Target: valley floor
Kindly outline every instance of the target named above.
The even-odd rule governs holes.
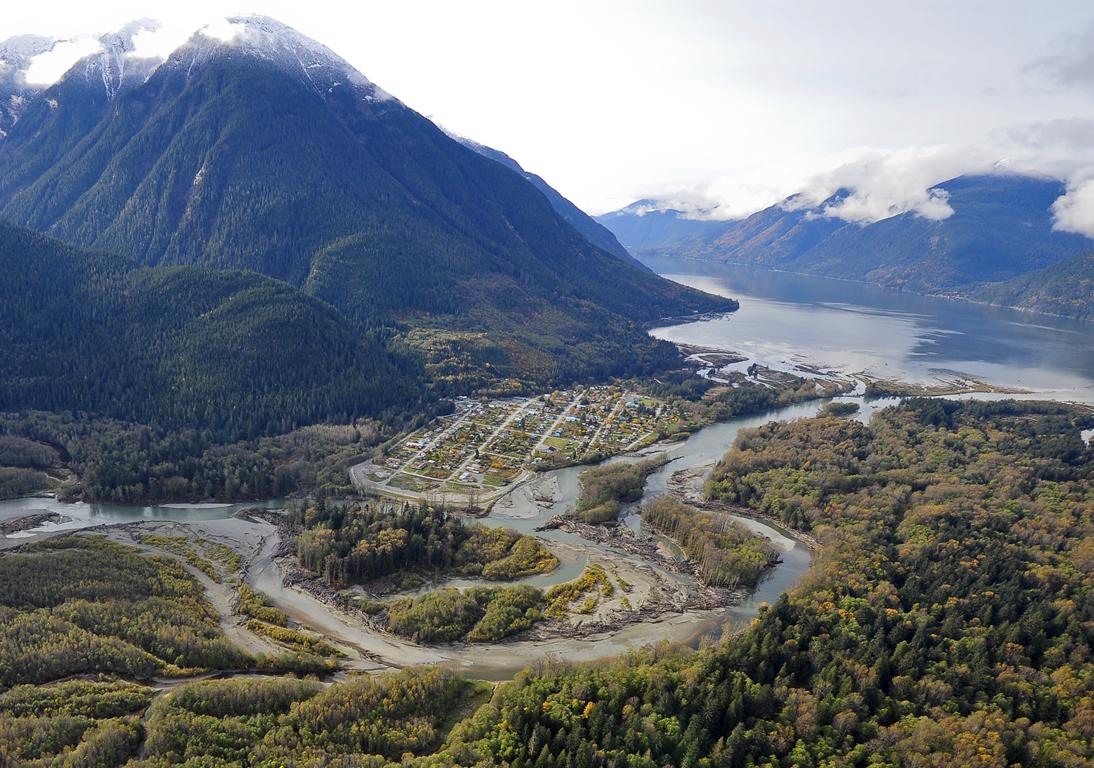
[[[398,441],[379,458],[350,467],[351,480],[363,492],[416,501],[476,506],[494,502],[541,468],[581,462],[637,449],[654,441],[685,416],[680,409],[662,401],[616,386],[593,386],[552,392],[538,397],[483,401],[459,398],[455,413],[437,419]]]
[[[291,554],[285,554],[279,527],[269,521],[244,517],[223,520],[131,523],[94,530],[115,541],[179,560],[204,587],[208,600],[221,616],[221,627],[232,641],[250,652],[278,651],[275,643],[246,629],[246,617],[237,613],[234,589],[228,584],[215,582],[176,553],[147,542],[150,537],[183,537],[192,542],[216,542],[229,547],[241,557],[241,580],[263,594],[297,626],[320,634],[346,655],[341,666],[348,670],[373,672],[422,664],[439,664],[453,667],[477,678],[503,680],[548,655],[577,662],[603,659],[658,641],[687,642],[717,621],[723,610],[686,608],[692,588],[665,569],[631,554],[610,551],[579,540],[549,543],[550,548],[564,564],[601,563],[612,577],[630,585],[625,595],[634,608],[623,611],[618,600],[601,602],[593,614],[574,614],[546,628],[533,630],[528,636],[500,643],[421,645],[374,627],[360,615],[343,610],[319,589],[303,580]],[[556,584],[566,581],[571,569],[563,568],[549,579]]]

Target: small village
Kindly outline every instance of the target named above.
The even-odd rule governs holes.
[[[594,386],[555,391],[541,396],[483,401],[466,398],[458,399],[455,412],[437,419],[405,437],[376,461],[353,468],[357,484],[369,492],[409,499],[463,499],[477,504],[492,501],[537,470],[589,461],[641,448],[676,430],[684,414],[658,400],[615,386]]]

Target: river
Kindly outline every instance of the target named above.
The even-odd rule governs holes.
[[[739,517],[737,521],[768,537],[781,549],[781,562],[771,570],[755,591],[740,603],[715,610],[690,610],[677,614],[671,613],[653,622],[629,624],[611,632],[598,632],[586,637],[567,637],[471,646],[447,645],[424,647],[332,617],[322,604],[308,595],[282,585],[279,569],[269,556],[260,558],[252,572],[253,583],[293,618],[321,629],[336,640],[379,656],[383,664],[399,666],[416,663],[451,664],[476,677],[502,681],[546,655],[578,662],[605,659],[662,640],[696,644],[704,637],[715,636],[749,622],[763,603],[770,603],[794,585],[811,564],[811,551],[783,531],[762,521]],[[671,460],[647,479],[646,498],[663,493],[672,474],[678,470],[712,466],[732,444],[739,431],[775,420],[792,420],[814,416],[822,405],[817,402],[789,406],[708,426],[686,440],[664,447]],[[578,476],[586,467],[570,467],[546,472],[502,498],[481,524],[510,527],[528,534],[551,518],[573,508],[579,491]],[[545,587],[575,578],[592,557],[607,554],[615,564],[642,560],[561,530],[551,529],[536,533],[547,540],[563,563],[552,573],[530,577],[517,581]],[[877,409],[893,401],[866,401],[861,397],[847,397],[862,407],[858,417],[865,420]],[[536,501],[535,488],[555,487],[553,502]],[[688,581],[692,577],[657,568],[659,579]],[[444,586],[466,587],[483,581],[450,578]]]
[[[649,265],[678,282],[740,299],[742,309],[726,317],[654,329],[653,335],[679,343],[737,351],[767,366],[790,371],[805,365],[851,374],[865,372],[882,378],[929,383],[967,376],[998,386],[1028,390],[1032,396],[1094,403],[1094,324],[889,291],[860,284],[721,265],[658,261]],[[811,562],[810,552],[785,532],[760,521],[739,517],[741,523],[771,538],[782,550],[782,561],[741,604],[714,611],[691,612],[652,623],[629,625],[614,632],[591,637],[467,647],[425,648],[360,630],[323,614],[323,606],[307,604],[314,624],[366,650],[397,659],[454,663],[479,676],[502,680],[542,655],[552,653],[571,660],[599,659],[663,639],[693,643],[749,621],[762,603],[771,603],[798,581]],[[259,504],[134,506],[111,504],[66,504],[47,498],[0,501],[0,521],[39,512],[56,512],[71,519],[67,522],[43,524],[31,537],[61,530],[148,520],[205,521],[230,518],[242,507],[282,507],[282,499]],[[672,461],[652,474],[646,484],[646,498],[663,493],[674,471],[712,466],[732,444],[739,431],[774,420],[791,420],[813,416],[822,405],[816,402],[783,407],[709,426],[684,441],[663,447]],[[575,505],[581,466],[552,471],[504,496],[482,522],[528,532]],[[541,532],[561,554],[562,566],[550,574],[534,576],[521,581],[543,587],[576,577],[593,554],[608,550],[562,530]],[[281,588],[277,569],[270,562],[258,573],[260,587],[299,611],[301,595]],[[867,422],[873,412],[894,402],[845,397],[861,405],[857,418]],[[24,532],[0,541],[0,546],[13,546],[29,537]],[[548,487],[550,502],[535,494]],[[666,578],[690,578],[666,573]],[[633,515],[626,522],[640,525]]]
[[[409,663],[450,663],[480,678],[503,680],[545,655],[585,661],[610,657],[661,640],[696,643],[703,636],[715,635],[753,618],[760,603],[772,602],[799,579],[812,561],[809,550],[774,527],[742,517],[740,522],[768,536],[781,548],[781,561],[748,599],[736,605],[716,610],[670,614],[653,623],[639,623],[582,638],[574,637],[535,641],[521,641],[484,646],[442,646],[430,649],[372,631],[337,617],[310,596],[282,586],[280,573],[268,550],[252,570],[252,581],[293,617],[352,647],[380,656],[382,666],[399,666]],[[56,512],[72,519],[60,525],[49,523],[30,533],[30,538],[63,530],[146,521],[200,522],[227,519],[241,508],[257,506],[282,507],[282,499],[259,504],[138,506],[103,504],[68,504],[45,498],[0,501],[0,521],[39,512]],[[732,443],[738,431],[774,420],[791,420],[815,415],[821,403],[808,403],[785,407],[705,427],[686,440],[665,447],[672,461],[652,474],[647,482],[647,497],[664,492],[670,475],[677,470],[712,465]],[[511,527],[526,533],[575,505],[579,488],[578,476],[584,467],[568,467],[539,475],[536,483],[558,484],[553,503],[536,503],[528,485],[518,487],[499,503],[482,524]],[[575,578],[592,556],[607,555],[614,561],[640,563],[638,557],[620,553],[558,529],[540,532],[560,555],[562,566],[550,573],[520,580],[543,588]],[[661,578],[686,581],[692,577],[659,570]],[[14,534],[15,539],[0,540],[10,546],[27,540],[25,534]],[[465,586],[473,582],[449,580],[446,585]],[[863,402],[865,415],[878,404]]]

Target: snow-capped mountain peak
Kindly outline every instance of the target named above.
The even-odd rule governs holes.
[[[18,35],[0,42],[0,77],[13,77],[24,70],[31,60],[35,57],[50,50],[58,41],[54,38],[35,35]]]
[[[41,87],[27,82],[24,75],[26,69],[35,57],[52,49],[58,40],[52,38],[34,35],[20,35],[0,42],[0,139],[4,138],[7,132],[18,120],[27,102],[41,91]]]
[[[395,101],[394,97],[370,81],[350,64],[324,45],[306,36],[289,26],[269,17],[255,15],[229,17],[207,25],[196,31],[189,41],[168,58],[172,66],[185,66],[188,71],[217,56],[243,55],[274,63],[284,71],[301,78],[321,95],[332,93],[336,88],[347,87],[355,89],[365,100],[378,102]]]
[[[64,108],[74,87],[79,91],[88,90],[111,103],[126,88],[146,83],[156,72],[165,70],[182,71],[188,78],[197,68],[218,59],[255,59],[274,64],[285,74],[295,78],[322,97],[347,96],[366,104],[402,107],[401,103],[324,45],[271,18],[262,16],[236,16],[219,19],[194,31],[163,27],[157,20],[140,19],[106,34],[85,36],[64,40],[28,35],[14,37],[0,43],[0,140],[4,139],[33,102],[46,97],[51,109]],[[37,67],[43,57],[53,57],[47,67]],[[36,68],[50,70],[45,75],[37,70],[31,79],[26,74]],[[80,59],[67,58],[75,51]]]
[[[156,30],[160,23],[151,19],[142,19],[130,23],[115,31],[99,36],[100,50],[80,60],[69,73],[78,72],[92,85],[102,84],[108,99],[112,99],[125,84],[144,82],[161,62],[155,58],[141,58],[134,55],[137,36],[143,32]]]

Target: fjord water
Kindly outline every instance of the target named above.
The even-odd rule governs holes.
[[[1000,387],[1023,390],[1047,398],[1094,403],[1094,323],[895,291],[860,283],[739,266],[670,259],[645,259],[645,263],[660,274],[681,283],[740,300],[740,310],[727,317],[655,329],[654,335],[673,342],[738,351],[774,368],[803,364],[850,373],[867,372],[882,379],[929,383],[966,376]]]

